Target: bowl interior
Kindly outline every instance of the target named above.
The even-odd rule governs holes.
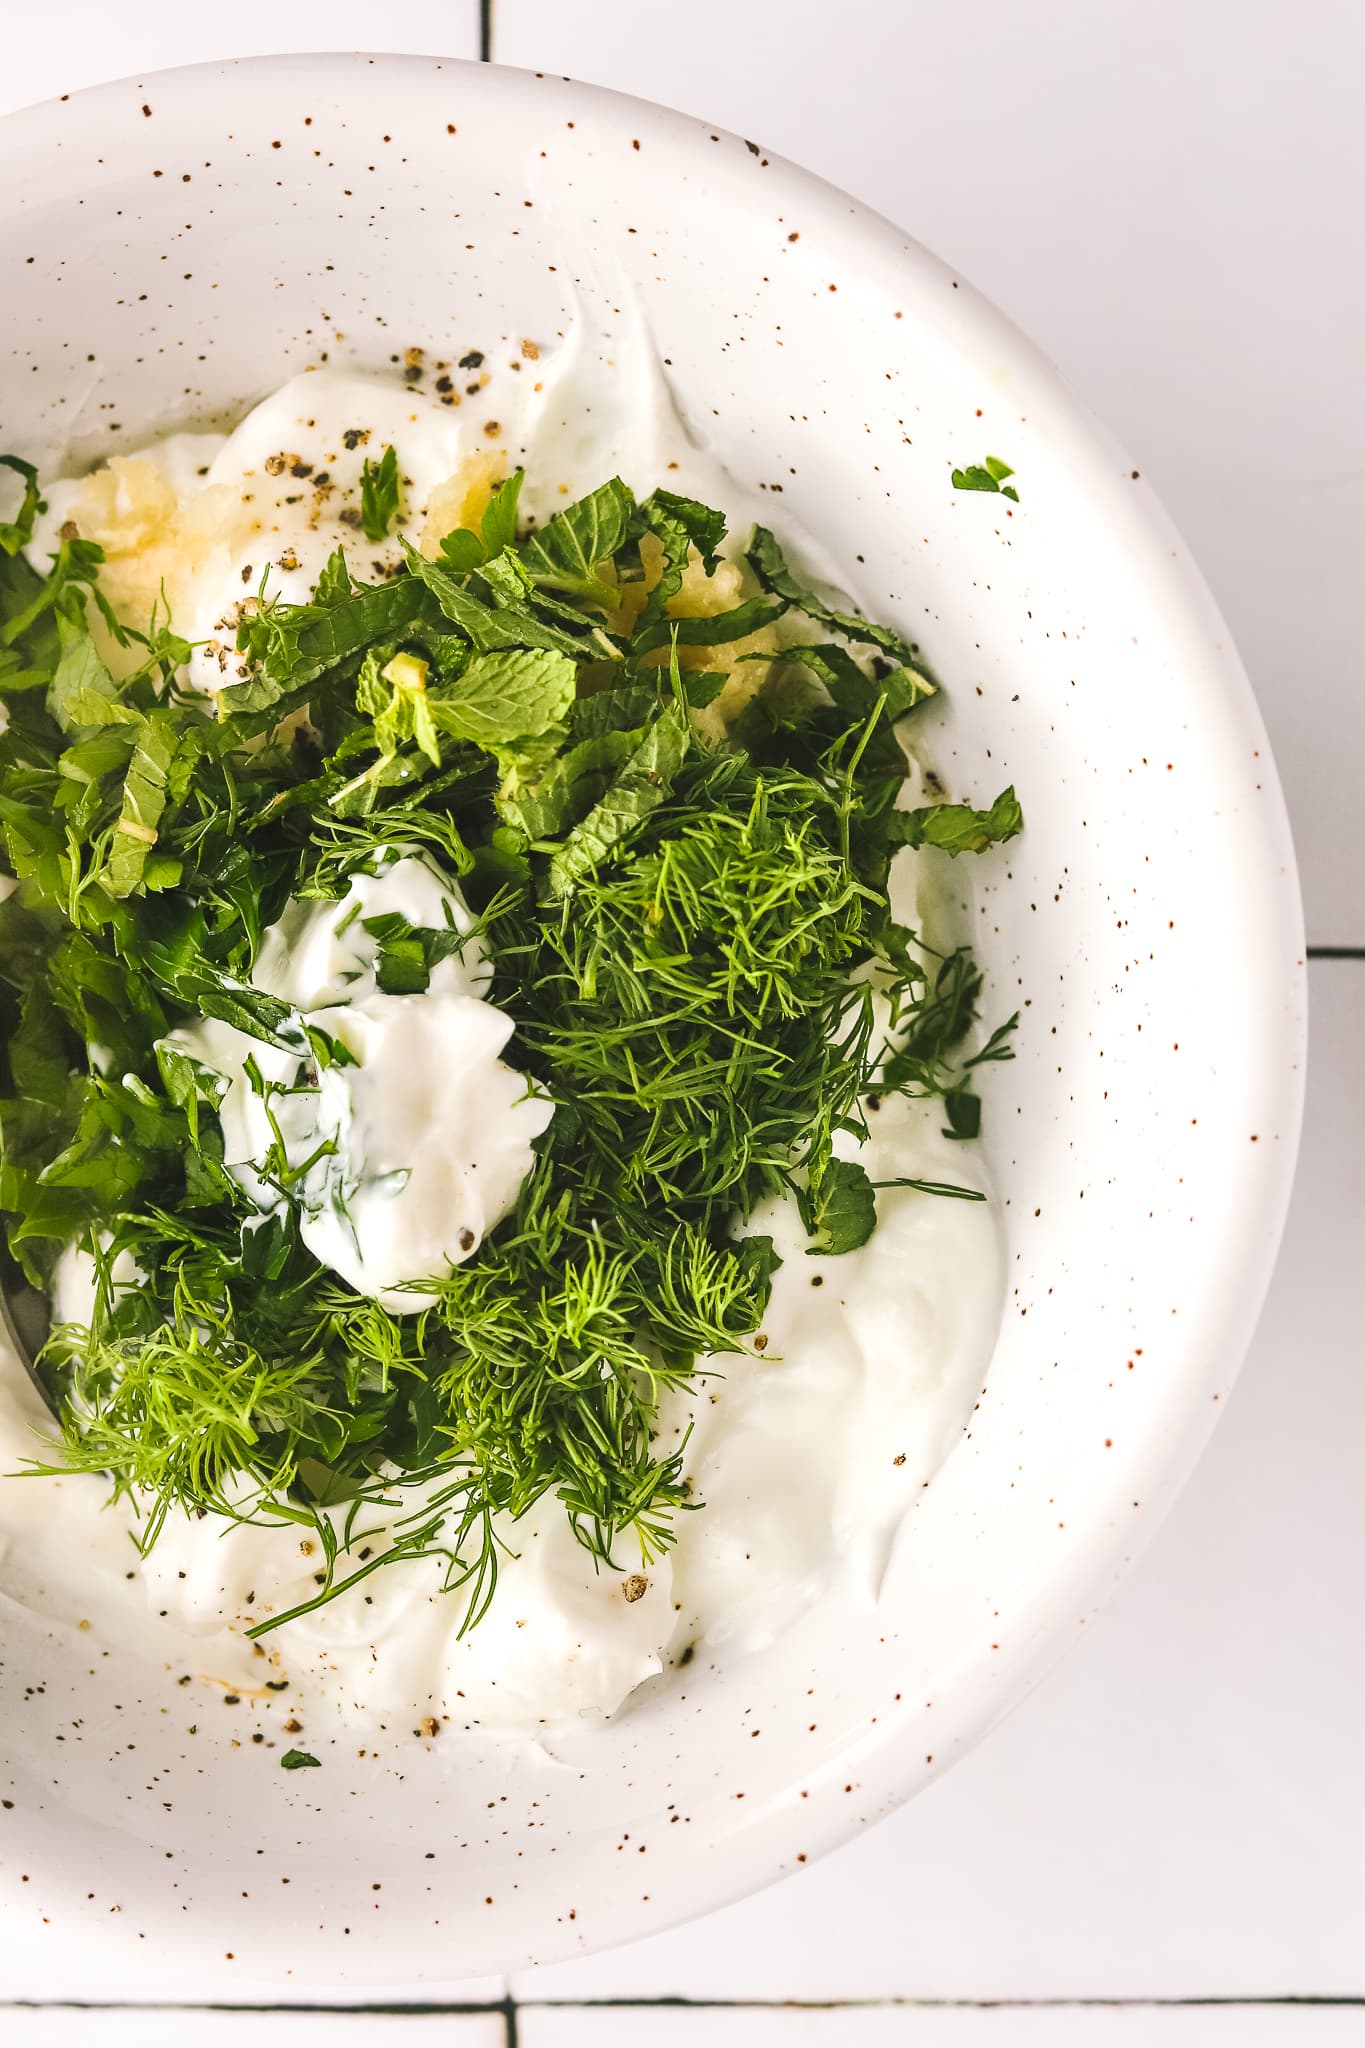
[[[460,1745],[340,1743],[324,1771],[285,1778],[230,1715],[76,1625],[0,1603],[0,1717],[5,1755],[7,1903],[45,1940],[81,1935],[207,1971],[333,1982],[451,1976],[623,1939],[777,1877],[909,1795],[1001,1714],[1080,1627],[1186,1473],[1240,1361],[1274,1252],[1298,1128],[1302,942],[1288,831],[1264,735],[1225,632],[1147,487],[1021,340],[950,271],[846,198],[726,134],[587,87],[433,60],[310,58],[213,67],[108,87],[13,118],[0,134],[0,445],[87,457],[237,411],[310,362],[383,366],[410,344],[487,356],[489,410],[526,337],[550,352],[571,334],[609,366],[631,320],[644,316],[693,433],[843,564],[863,604],[908,629],[947,688],[928,716],[936,765],[956,796],[1019,788],[1027,834],[978,871],[977,941],[999,1009],[1022,1008],[1017,1060],[989,1076],[986,1130],[1009,1248],[1005,1325],[971,1430],[905,1526],[876,1612],[826,1602],[765,1655],[659,1687],[613,1727],[534,1756]],[[953,489],[950,472],[991,452],[1014,465],[1020,502]]]

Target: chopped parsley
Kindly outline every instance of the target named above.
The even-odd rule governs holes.
[[[652,1440],[659,1399],[759,1329],[777,1257],[749,1220],[766,1197],[792,1196],[817,1252],[854,1250],[876,1227],[876,1187],[835,1141],[862,1135],[871,1091],[940,1098],[952,1136],[977,1133],[976,1068],[1009,1055],[1013,1018],[969,1056],[982,978],[965,949],[938,958],[890,916],[887,872],[902,846],[977,853],[1021,830],[1012,789],[987,806],[898,807],[909,769],[898,726],[935,692],[899,633],[829,605],[794,574],[770,532],[753,532],[736,602],[688,604],[685,583],[714,573],[726,526],[720,513],[662,490],[640,503],[615,479],[534,530],[518,531],[519,475],[497,490],[480,522],[378,584],[359,580],[338,549],[307,604],[249,600],[237,631],[243,674],[210,701],[179,682],[189,650],[163,618],[139,633],[115,618],[100,592],[98,546],[67,538],[44,577],[27,562],[39,480],[10,458],[24,503],[0,535],[0,833],[14,890],[0,906],[0,1201],[14,1258],[41,1289],[67,1244],[90,1251],[97,1280],[90,1326],[58,1328],[40,1363],[63,1423],[55,1468],[106,1473],[137,1510],[145,1549],[176,1506],[309,1528],[321,1546],[316,1608],[400,1557],[438,1554],[473,1623],[492,1598],[499,1554],[494,1522],[554,1493],[593,1556],[657,1558],[689,1505],[680,1448]],[[298,1049],[300,1019],[249,979],[263,936],[292,899],[338,900],[357,874],[414,849],[461,885],[515,1032],[505,1055],[556,1104],[514,1208],[464,1263],[428,1280],[429,1307],[397,1317],[320,1265],[301,1241],[280,1147],[277,1206],[263,1212],[225,1168],[217,1077],[167,1038],[178,1023],[209,1015],[272,1046]],[[377,920],[380,986],[418,996],[452,935]],[[364,531],[377,540],[397,517],[398,469],[392,448],[364,471]],[[351,1054],[315,1028],[308,1049],[319,1068]]]

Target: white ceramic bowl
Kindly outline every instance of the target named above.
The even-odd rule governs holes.
[[[522,335],[555,336],[622,271],[635,280],[687,417],[737,474],[856,565],[861,594],[917,637],[951,692],[930,714],[939,766],[964,791],[1018,785],[1029,826],[983,889],[978,946],[999,1000],[1024,1006],[1018,1061],[990,1076],[987,1139],[1002,1196],[1010,1272],[1005,1325],[972,1428],[908,1523],[876,1614],[820,1607],[767,1654],[719,1671],[696,1666],[560,1764],[517,1763],[457,1746],[331,1756],[325,1772],[283,1776],[268,1751],[230,1748],[237,1721],[91,1640],[0,1607],[0,1899],[37,1942],[119,1950],[142,1971],[189,1967],[214,1991],[241,1975],[311,1985],[445,1978],[621,1941],[756,1888],[814,1857],[910,1796],[994,1722],[1072,1640],[1165,1511],[1207,1436],[1245,1350],[1273,1259],[1293,1167],[1303,1072],[1303,943],[1289,831],[1261,723],[1223,624],[1146,484],[1021,338],[944,265],[842,195],[741,140],[656,108],[570,83],[449,62],[343,56],[211,66],[103,87],[0,123],[0,444],[28,448],[68,437],[90,455],[245,405],[318,356],[378,366],[410,341],[512,356]],[[953,490],[949,471],[991,451],[1015,465],[1021,503]]]

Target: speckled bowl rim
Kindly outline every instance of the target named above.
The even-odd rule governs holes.
[[[956,272],[895,225],[825,181],[765,150],[773,180],[799,192],[805,220],[841,239],[846,267],[882,272],[898,267],[959,286],[959,307],[1033,390],[1043,390],[1070,425],[1070,459],[1083,476],[1096,512],[1145,565],[1166,611],[1204,651],[1219,680],[1222,714],[1261,755],[1268,789],[1262,817],[1264,864],[1257,909],[1245,943],[1267,988],[1281,985],[1289,952],[1304,960],[1303,918],[1290,830],[1255,700],[1225,624],[1165,512],[1149,492],[1129,493],[1118,480],[1130,470],[1113,440],[1030,341]],[[1276,1166],[1248,1182],[1241,1209],[1223,1220],[1222,1249],[1247,1274],[1215,1360],[1193,1358],[1150,1442],[1149,1510],[1139,1530],[1116,1547],[1064,1565],[1040,1587],[1015,1636],[1021,1646],[996,1668],[997,1684],[956,1722],[960,1737],[942,1764],[957,1759],[1020,1699],[1081,1633],[1074,1624],[1097,1610],[1129,1562],[1145,1547],[1192,1469],[1219,1414],[1209,1390],[1230,1386],[1257,1323],[1287,1210],[1302,1113],[1304,1026],[1301,1002],[1295,1020],[1282,1028],[1272,1092],[1282,1131]],[[621,1915],[615,1941],[655,1932],[758,1890],[781,1874],[797,1834],[808,1859],[841,1845],[868,1823],[850,1808],[826,1805],[799,1818],[776,1807],[753,1818],[691,1882]],[[506,102],[510,117],[530,107],[542,74],[452,59],[378,53],[311,53],[186,66],[91,87],[61,100],[79,100],[92,120],[135,84],[165,95],[224,94],[231,81],[299,65],[345,89],[357,60],[384,67],[396,90],[421,90],[433,67],[472,90]],[[886,1730],[876,1730],[848,1755],[860,1775],[864,1810],[883,1815],[923,1787],[927,1773]],[[643,121],[677,141],[738,140],[730,132],[635,97],[569,81],[601,120],[627,135]],[[3,131],[17,139],[27,127],[38,150],[60,102],[49,101],[6,117]],[[542,1960],[576,1951],[568,1934],[545,1943]],[[305,1973],[289,1980],[294,1993],[310,1979]]]

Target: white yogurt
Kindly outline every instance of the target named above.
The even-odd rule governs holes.
[[[393,381],[337,371],[301,373],[248,413],[232,434],[177,434],[142,454],[114,459],[109,473],[118,485],[112,493],[83,479],[56,480],[47,491],[47,512],[37,526],[30,556],[42,566],[66,520],[104,543],[111,559],[102,577],[133,624],[142,625],[135,590],[147,611],[164,585],[176,630],[196,645],[189,666],[190,680],[208,692],[236,680],[241,672],[235,642],[241,606],[263,594],[293,603],[307,601],[331,552],[341,545],[362,578],[389,572],[402,560],[400,534],[419,532],[432,492],[458,468],[470,439],[454,411]],[[390,444],[400,457],[399,521],[384,541],[369,542],[360,526],[362,468]],[[164,493],[146,472],[149,460],[161,474]]]
[[[496,1532],[505,1548],[493,1607],[463,1638],[464,1597],[441,1591],[442,1561],[429,1558],[376,1571],[363,1587],[265,1639],[311,1729],[323,1715],[399,1728],[470,1723],[522,1734],[609,1715],[670,1658],[699,1641],[730,1657],[769,1643],[832,1580],[873,1601],[897,1526],[966,1425],[991,1355],[1004,1285],[1000,1237],[990,1206],[885,1188],[872,1242],[842,1257],[809,1257],[793,1205],[777,1202],[753,1221],[782,1251],[759,1353],[712,1358],[696,1394],[670,1402],[658,1425],[663,1449],[688,1437],[685,1470],[703,1509],[679,1517],[677,1545],[664,1562],[645,1564],[622,1544],[615,1571],[596,1567],[553,1498]],[[332,547],[342,541],[359,569],[394,560],[395,541],[371,550],[340,513],[356,501],[360,462],[392,441],[405,479],[401,526],[417,537],[446,478],[490,451],[529,466],[523,506],[540,519],[615,469],[641,494],[659,482],[730,510],[739,529],[764,512],[684,430],[648,349],[594,355],[581,323],[558,354],[443,405],[430,367],[419,391],[324,370],[294,379],[225,438],[176,436],[165,458],[180,531],[176,625],[220,643],[195,655],[195,679],[211,689],[232,676],[230,609],[269,566],[270,590],[303,599]],[[351,909],[400,909],[412,924],[466,926],[460,893],[414,859],[357,881],[343,906],[294,905],[261,954],[255,980],[365,1055],[360,1066],[326,1070],[289,1125],[290,1157],[333,1134],[350,1185],[352,1232],[318,1199],[303,1224],[316,1255],[396,1309],[412,1305],[401,1283],[465,1254],[510,1202],[550,1111],[499,1058],[511,1024],[486,1001],[487,973],[475,944],[437,969],[426,997],[384,997]],[[311,1596],[320,1560],[296,1525],[235,1526],[174,1514],[147,1560],[136,1559],[126,1503],[100,1513],[101,1481],[0,1479],[0,1545],[9,1596],[82,1613],[203,1676],[236,1686],[259,1674],[243,1630]],[[944,1138],[939,1106],[885,1102],[863,1159],[874,1180],[910,1176],[984,1186],[977,1152]],[[241,1035],[207,1024],[192,1034],[200,1058],[230,1079],[222,1110],[227,1147],[245,1186],[263,1151],[260,1103],[241,1079]],[[35,1410],[12,1360],[0,1375],[0,1472],[33,1455]],[[902,853],[895,872],[897,916],[933,927],[932,862]],[[81,495],[75,484],[54,484],[36,557]],[[330,490],[273,465],[281,454],[325,472]],[[831,564],[801,538],[808,565],[833,583]],[[363,1539],[373,1551],[385,1541],[379,1512]]]
[[[264,937],[252,985],[289,1003],[302,1021],[341,1046],[353,1062],[327,1065],[271,1046],[213,1018],[173,1033],[168,1040],[227,1083],[218,1108],[228,1169],[264,1212],[279,1206],[281,1193],[256,1172],[280,1134],[288,1167],[300,1177],[288,1189],[307,1247],[353,1287],[398,1314],[428,1306],[432,1297],[403,1284],[437,1277],[467,1258],[513,1205],[533,1162],[532,1141],[549,1125],[554,1105],[499,1058],[513,1032],[513,1020],[485,998],[491,974],[476,937],[433,967],[425,993],[387,994],[376,983],[378,944],[366,922],[398,913],[414,928],[470,934],[473,921],[456,884],[442,881],[421,858],[403,858],[376,874],[359,873],[336,902],[295,901]]]

